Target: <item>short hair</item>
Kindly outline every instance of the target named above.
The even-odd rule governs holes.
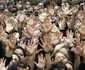
[[[48,69],[49,70],[61,70],[62,69],[67,70],[67,68],[65,64],[63,62],[59,61],[60,62],[56,62],[51,65]]]
[[[11,65],[9,66],[7,70],[18,70],[18,67],[25,68],[29,67],[29,70],[30,70],[30,66],[25,63],[26,62],[22,60],[18,60],[20,61],[17,61]]]

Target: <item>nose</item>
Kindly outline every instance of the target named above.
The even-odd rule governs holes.
[[[63,58],[61,56],[60,61],[63,61]]]
[[[15,61],[16,60],[12,60],[12,65]]]

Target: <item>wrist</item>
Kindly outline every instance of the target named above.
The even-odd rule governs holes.
[[[27,56],[32,56],[32,54],[27,54]]]

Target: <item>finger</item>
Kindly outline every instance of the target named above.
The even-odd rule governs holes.
[[[44,36],[43,39],[44,43],[46,43],[46,38],[48,37]]]
[[[72,30],[70,30],[70,34],[72,34]]]
[[[66,36],[68,37],[69,31],[68,29],[66,32]]]
[[[28,45],[31,45],[31,43],[29,39],[28,41]]]
[[[40,55],[38,55],[38,62],[40,59]]]
[[[30,40],[30,44],[33,45],[34,44],[33,40]]]
[[[39,42],[39,44],[42,48],[44,46]]]
[[[41,52],[40,57],[40,59],[44,60],[43,59],[43,54]]]
[[[45,57],[43,57],[44,62],[45,61]]]
[[[38,65],[38,63],[36,62],[34,62],[37,67]]]
[[[3,61],[4,66],[5,66],[6,60],[5,58]]]
[[[44,49],[39,49],[36,54],[37,54],[43,50]]]
[[[43,45],[44,43],[44,42],[42,38],[40,38],[40,39],[42,43]]]

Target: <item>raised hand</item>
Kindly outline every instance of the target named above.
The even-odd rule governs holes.
[[[10,37],[8,44],[11,49],[14,49],[16,45],[17,39],[16,39],[14,34],[11,34]]]
[[[80,55],[83,51],[82,42],[79,41],[81,40],[76,40],[75,44],[73,48],[74,53],[78,55]]]
[[[65,41],[70,45],[68,46],[73,46],[73,41],[74,43],[73,38],[73,33],[71,29],[70,31],[68,30],[67,29],[66,34],[67,38],[66,36]]]
[[[65,14],[69,14],[72,10],[71,8],[70,10],[70,6],[69,3],[62,3],[62,10],[63,10]]]
[[[30,40],[32,41],[28,41],[28,46],[26,46],[27,51],[28,55],[32,55],[35,51],[36,53],[37,47],[37,45],[35,45],[34,41]]]
[[[52,25],[49,19],[47,17],[44,22],[42,23],[44,24],[41,24],[43,28],[43,31],[46,33],[50,32],[52,28]]]
[[[14,25],[16,22],[14,19],[16,18],[11,17],[7,20],[6,20],[5,24],[6,22],[6,31],[9,32],[13,30],[14,29]]]
[[[18,46],[24,48],[25,49],[26,44],[22,42],[24,41],[22,39],[18,44]]]
[[[60,8],[58,11],[58,15],[60,18],[64,18],[65,16],[65,15],[64,11]]]
[[[23,22],[24,21],[26,17],[24,13],[21,13],[17,15],[16,19],[20,20],[19,21],[19,22]]]
[[[2,58],[0,60],[0,70],[7,70],[7,68],[5,66],[6,60]]]
[[[50,44],[57,45],[60,41],[60,34],[57,32],[49,34],[51,35],[50,38],[51,36],[50,40],[51,38],[50,43]]]
[[[3,28],[1,24],[0,26],[0,39],[1,41],[4,37],[4,33],[5,33]]]
[[[35,62],[36,66],[40,69],[44,69],[45,65],[45,56],[44,58],[43,54],[39,54],[41,55],[38,55],[38,62],[39,63]]]
[[[48,9],[48,11],[50,15],[54,15],[54,11],[55,13],[53,6],[51,4]]]
[[[23,34],[28,38],[31,38],[34,34],[34,30],[29,23],[28,25],[27,23],[27,27],[23,30]]]
[[[78,12],[79,8],[79,6],[77,5],[72,8],[72,13],[75,14]]]
[[[53,48],[50,44],[50,40],[48,38],[44,37],[42,40],[42,38],[40,39],[42,43],[42,44],[39,43],[46,53],[48,53],[52,51],[53,49]]]
[[[73,38],[73,34],[72,30],[69,30],[69,28],[66,32],[66,36],[69,38]]]

